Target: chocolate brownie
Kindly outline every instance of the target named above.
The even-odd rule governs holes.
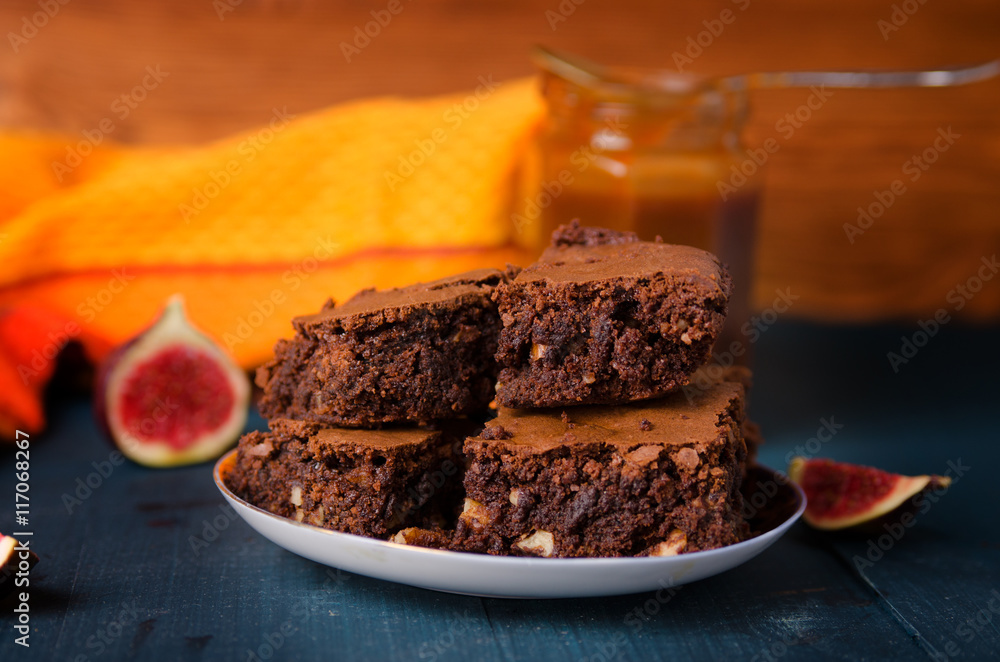
[[[590,406],[561,409],[512,410],[503,408],[479,436],[467,439],[464,449],[470,464],[464,477],[465,505],[452,542],[414,532],[403,534],[396,541],[477,552],[558,557],[664,555],[716,548],[743,540],[749,531],[742,515],[740,484],[745,471],[746,451],[741,429],[744,418],[744,390],[740,384],[726,382],[698,394],[692,403],[679,391],[664,398],[617,406]]]
[[[753,379],[752,372],[744,366],[734,365],[725,367],[715,363],[710,363],[703,366],[693,373],[688,383],[681,388],[681,392],[691,401],[696,394],[722,382],[733,382],[741,384],[744,388],[746,404],[747,417],[744,421],[743,428],[743,434],[747,449],[747,466],[755,463],[759,448],[764,442],[763,436],[759,426],[749,418],[749,402]]]
[[[382,538],[405,526],[441,526],[451,505],[457,503],[461,482],[460,440],[445,432],[413,428],[373,430],[323,428],[316,423],[279,419],[270,422],[270,432],[253,431],[240,439],[235,464],[225,480],[233,493],[248,502],[278,515],[343,532]]]
[[[613,404],[658,397],[687,382],[689,375],[706,361],[725,319],[731,284],[727,271],[712,254],[692,247],[640,241],[634,234],[572,225],[560,228],[538,262],[520,272],[512,281],[499,284],[494,294],[503,323],[496,358],[500,368],[496,400],[505,407],[546,407],[576,404]]]
[[[255,381],[265,391],[258,407],[266,418],[285,418],[352,427],[377,427],[389,423],[423,423],[466,416],[484,410],[493,397],[496,373],[495,354],[500,321],[496,306],[491,300],[492,291],[514,272],[482,269],[427,283],[383,291],[365,290],[338,307],[330,300],[319,314],[294,319],[295,338],[277,341],[274,359],[259,369]]]

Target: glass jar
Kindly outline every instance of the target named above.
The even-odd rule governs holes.
[[[741,143],[741,132],[747,113],[747,90],[723,89],[716,81],[675,74],[607,78],[565,75],[565,71],[548,68],[542,61],[542,92],[548,108],[537,141],[538,194],[528,201],[526,235],[539,249],[546,244],[553,228],[576,218],[583,224],[636,231],[643,240],[653,240],[658,234],[668,243],[687,244],[713,252],[729,267],[734,285],[726,328],[716,345],[716,354],[730,352],[737,363],[745,363],[748,350],[741,329],[750,317],[756,218],[760,177],[745,175],[747,155]]]

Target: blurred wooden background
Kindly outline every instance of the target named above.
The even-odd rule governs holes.
[[[922,68],[982,61],[1000,56],[1000,4],[993,0],[803,3],[790,0],[718,0],[694,3],[659,0],[399,0],[402,11],[348,63],[340,45],[389,1],[324,3],[301,0],[217,0],[142,2],[123,0],[6,0],[0,7],[0,125],[64,130],[77,134],[110,116],[116,119],[115,139],[139,143],[200,142],[265,123],[275,106],[299,113],[347,100],[376,95],[426,95],[472,89],[481,75],[502,79],[530,74],[529,47],[539,42],[608,63],[675,68],[673,57],[727,8],[736,16],[688,68],[704,74],[793,69]],[[757,92],[748,137],[751,145],[775,136],[782,147],[768,162],[758,248],[757,304],[766,307],[780,288],[802,295],[790,314],[837,321],[926,318],[939,308],[955,309],[948,292],[977,273],[982,261],[1000,251],[1000,81],[953,89],[838,91],[789,139],[781,138],[774,123],[806,101],[809,90]],[[907,191],[851,245],[842,227],[897,179],[906,181]],[[147,66],[158,66],[170,75],[120,122],[110,104],[141,81]],[[903,163],[931,146],[941,128],[961,136],[915,183],[905,179]],[[1000,319],[1000,278],[985,284],[958,316],[974,320]],[[47,7],[52,14],[31,38],[24,22]]]

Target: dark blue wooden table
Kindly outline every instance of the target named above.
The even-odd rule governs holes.
[[[50,431],[31,440],[31,518],[31,544],[42,559],[30,576],[30,649],[15,644],[15,603],[6,602],[0,612],[0,660],[378,660],[565,660],[595,662],[610,660],[987,659],[1000,657],[1000,481],[1000,467],[998,329],[946,326],[895,373],[887,357],[914,328],[834,328],[779,321],[755,345],[757,376],[750,409],[768,437],[760,459],[781,467],[790,451],[866,463],[905,473],[951,473],[954,486],[899,536],[849,537],[815,533],[801,523],[761,557],[722,575],[667,592],[592,599],[524,601],[463,597],[392,584],[323,567],[284,551],[228,516],[207,465],[159,471],[109,462],[110,448],[95,429],[85,398],[54,402]],[[0,531],[14,526],[14,453],[11,447],[0,460]],[[828,442],[810,441],[825,421],[838,427]]]

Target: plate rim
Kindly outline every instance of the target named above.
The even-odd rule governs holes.
[[[759,463],[754,465],[776,476],[784,476],[786,485],[790,486],[795,494],[798,503],[794,513],[775,527],[761,534],[736,543],[716,548],[663,557],[586,557],[542,558],[484,554],[451,550],[444,550],[405,544],[329,529],[278,515],[248,502],[233,493],[224,482],[222,472],[234,463],[238,448],[233,448],[218,459],[213,468],[213,480],[223,496],[258,514],[285,525],[297,526],[316,534],[328,535],[337,539],[346,537],[350,541],[379,548],[401,549],[427,557],[473,559],[499,566],[525,567],[540,565],[551,567],[555,563],[565,563],[580,566],[592,565],[610,567],[618,565],[636,566],[644,563],[653,567],[667,560],[674,562],[678,559],[696,561],[755,547],[761,543],[761,538],[780,538],[803,514],[807,506],[807,498],[803,490],[784,473]],[[291,551],[262,534],[258,533],[279,547]]]

